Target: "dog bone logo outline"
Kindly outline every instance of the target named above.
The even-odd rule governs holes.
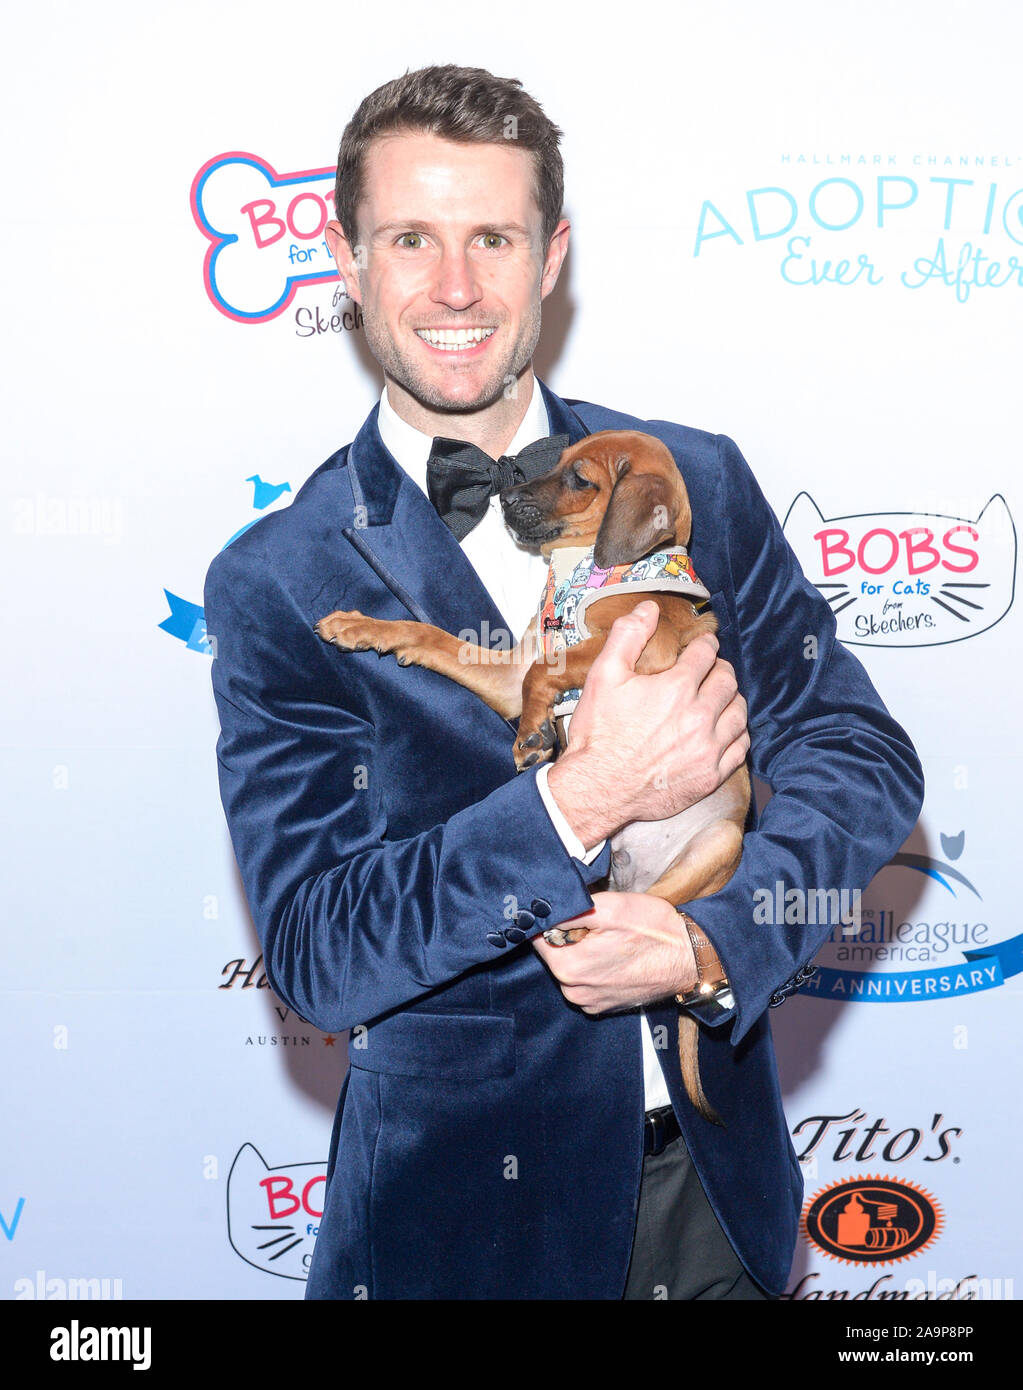
[[[328,219],[333,216],[333,188],[322,189],[323,182],[335,178],[333,166],[281,174],[258,155],[234,150],[212,157],[196,173],[189,196],[194,221],[209,243],[204,263],[204,281],[207,295],[217,311],[240,323],[264,323],[282,314],[300,286],[337,281],[338,273],[322,234]],[[283,201],[278,189],[288,192]]]

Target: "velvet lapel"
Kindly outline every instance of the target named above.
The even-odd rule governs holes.
[[[479,641],[488,629],[493,641],[509,627],[456,540],[423,493],[402,470],[382,443],[377,424],[378,407],[374,407],[348,452],[347,471],[353,494],[353,524],[343,527],[343,534],[417,620],[430,623],[454,634],[470,629]],[[586,427],[563,401],[538,382],[547,410],[552,434],[566,433],[573,444],[586,435]]]

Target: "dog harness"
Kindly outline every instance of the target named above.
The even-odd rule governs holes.
[[[551,552],[546,585],[539,609],[537,623],[538,645],[548,663],[557,664],[559,653],[591,637],[585,621],[586,610],[592,602],[627,589],[629,593],[675,593],[698,602],[706,602],[711,595],[698,579],[685,547],[676,545],[670,550],[658,551],[632,563],[601,570],[595,563],[593,547],[558,547]],[[575,707],[581,695],[581,687],[563,692],[553,710],[556,716],[568,715]]]

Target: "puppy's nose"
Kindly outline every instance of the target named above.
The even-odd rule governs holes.
[[[523,482],[503,489],[500,494],[500,500],[503,507],[514,506],[532,502],[532,482]]]

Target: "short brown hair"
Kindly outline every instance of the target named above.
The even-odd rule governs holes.
[[[353,248],[358,240],[356,214],[363,191],[364,160],[371,142],[380,136],[405,131],[420,131],[463,143],[502,143],[510,139],[532,153],[535,172],[535,195],[541,214],[545,250],[563,213],[564,175],[559,143],[562,134],[517,79],[498,78],[484,69],[444,65],[412,71],[379,87],[363,100],[343,132],[338,159],[334,207],[346,237]]]

